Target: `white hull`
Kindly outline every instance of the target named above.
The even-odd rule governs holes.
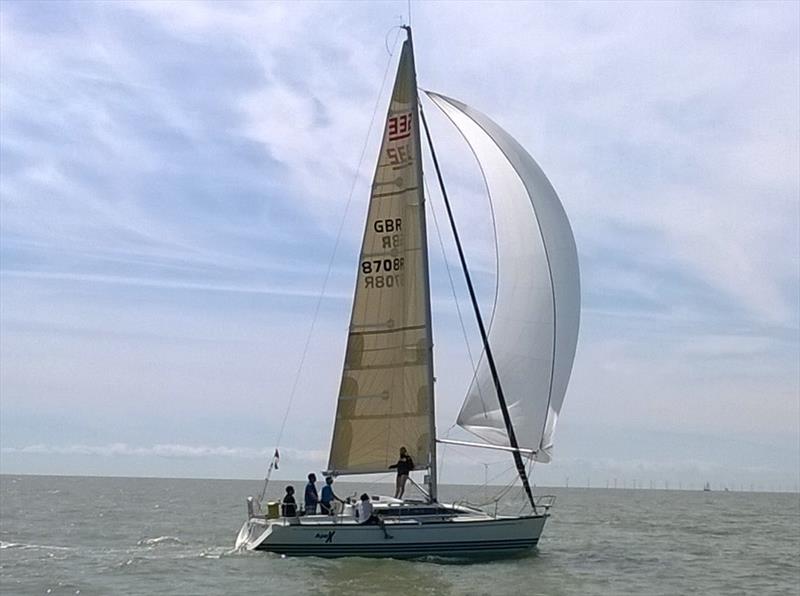
[[[285,518],[271,519],[252,517],[243,525],[236,542],[237,548],[268,551],[286,555],[332,557],[353,556],[410,558],[428,556],[451,557],[486,557],[507,556],[528,551],[536,546],[549,514],[514,517],[493,517],[477,511],[455,508],[455,515],[443,516],[410,516],[386,517],[383,530],[379,525],[360,525],[350,516],[331,517],[319,515],[290,519]]]

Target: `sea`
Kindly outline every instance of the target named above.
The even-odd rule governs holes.
[[[358,558],[320,559],[234,551],[234,539],[246,516],[245,496],[260,492],[260,481],[224,480],[19,476],[0,475],[0,593],[11,595],[249,595],[533,595],[710,594],[729,595],[800,594],[800,494],[561,488],[537,488],[537,494],[553,494],[557,499],[538,548],[529,554],[507,559],[470,562],[446,559],[399,560]],[[469,486],[440,486],[441,501],[467,498],[473,503],[492,496],[492,488]],[[336,482],[337,494],[390,493],[390,487]],[[519,507],[520,494],[507,494],[498,506],[502,509]],[[269,487],[274,497],[283,492],[284,480]]]

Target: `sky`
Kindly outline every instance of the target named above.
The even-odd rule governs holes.
[[[276,477],[296,479],[326,466],[369,186],[408,3],[4,2],[0,3],[0,472],[18,473],[260,478],[280,437],[282,466]],[[419,85],[460,99],[490,115],[530,150],[556,187],[574,229],[581,267],[582,319],[573,373],[557,429],[552,464],[536,466],[534,478],[539,485],[699,487],[706,482],[735,489],[798,490],[800,474],[800,5],[794,2],[678,3],[411,3]],[[472,374],[445,266],[457,261],[446,229],[443,249],[429,224],[439,435],[469,439],[452,426]],[[479,170],[455,131],[427,104],[459,226],[468,232],[467,254],[486,311],[491,307],[493,239]],[[443,450],[442,481],[459,483],[508,478],[509,455],[450,447]],[[444,219],[441,204],[432,192],[428,218]],[[317,304],[320,309],[302,368],[297,375]],[[478,350],[477,330],[467,322],[468,345]],[[467,312],[463,281],[456,281],[458,304]]]

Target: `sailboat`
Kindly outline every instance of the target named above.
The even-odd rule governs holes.
[[[385,474],[405,446],[419,469],[427,470],[424,483],[417,485],[424,498],[406,499],[369,495],[381,526],[357,523],[354,504],[347,503],[336,515],[281,516],[276,502],[264,508],[258,497],[248,497],[248,518],[237,535],[237,548],[293,555],[414,557],[429,556],[461,557],[507,555],[531,550],[538,542],[555,499],[533,497],[528,471],[534,462],[550,462],[554,431],[571,372],[578,335],[580,300],[578,261],[573,235],[561,202],[541,168],[517,141],[480,111],[445,95],[424,91],[466,139],[480,165],[492,203],[498,265],[495,303],[489,326],[482,317],[419,96],[410,26],[406,30],[369,201],[327,471],[328,475]],[[422,158],[423,131],[447,209],[484,349],[456,423],[481,440],[459,441],[436,437],[433,345]],[[507,517],[464,505],[439,502],[437,482],[437,447],[441,442],[506,451],[512,455],[526,498],[526,513]]]

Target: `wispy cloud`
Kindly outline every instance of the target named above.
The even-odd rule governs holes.
[[[406,2],[388,3],[255,3],[177,2],[55,3],[6,2],[0,3],[0,159],[0,245],[3,412],[34,402],[69,417],[130,412],[130,404],[146,404],[138,415],[177,419],[188,404],[213,418],[223,404],[244,405],[257,395],[265,419],[283,407],[348,196],[355,189],[319,326],[299,397],[302,425],[328,429],[338,378],[364,207],[381,123],[366,138],[384,72],[394,61],[386,51]],[[417,63],[421,84],[468,101],[509,129],[537,157],[562,197],[575,231],[582,265],[583,327],[565,417],[659,428],[689,425],[699,432],[730,428],[757,433],[797,428],[800,220],[800,65],[797,3],[680,4],[507,4],[416,4],[414,12]],[[427,106],[461,228],[470,231],[468,255],[483,295],[492,295],[493,241],[479,172],[460,138]],[[440,412],[452,413],[470,375],[436,241],[432,242]],[[51,429],[32,424],[25,431],[37,441],[50,441]],[[246,337],[247,354],[211,348]],[[322,449],[329,437],[317,429],[308,448]],[[137,338],[109,348],[110,338]],[[190,339],[166,347],[163,337]]]
[[[86,445],[82,444],[66,445],[33,444],[21,447],[1,447],[0,452],[6,455],[22,454],[27,455],[65,455],[110,457],[123,456],[170,458],[212,458],[216,457],[241,459],[268,460],[272,458],[275,449],[258,449],[243,447],[186,445],[180,444],[158,444],[150,446],[136,446],[123,443],[113,443],[101,445]],[[284,456],[300,462],[317,462],[327,457],[327,453],[319,450],[302,450],[283,448]]]
[[[19,277],[37,280],[43,280],[108,284],[180,290],[197,290],[211,292],[222,292],[284,296],[291,296],[305,298],[319,298],[320,292],[301,288],[296,289],[275,287],[264,287],[171,281],[167,279],[158,279],[124,276],[31,271],[2,270],[0,276]],[[350,294],[337,294],[326,292],[325,299],[350,299]]]

